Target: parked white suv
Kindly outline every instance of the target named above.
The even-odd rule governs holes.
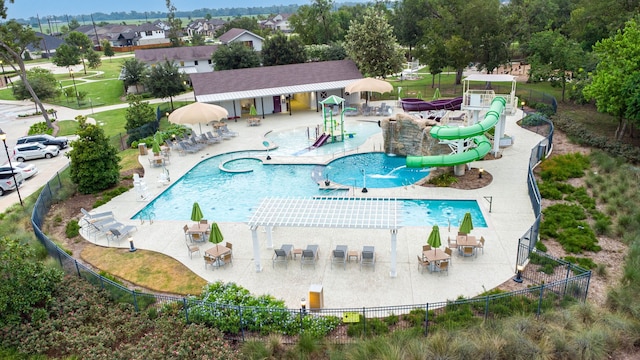
[[[18,172],[15,173],[15,182],[14,179],[14,175],[10,172],[5,172],[0,174],[0,196],[4,195],[6,191],[7,192],[16,189],[16,181],[18,187],[22,185],[24,180],[22,174]]]
[[[17,161],[22,161],[41,158],[51,158],[57,156],[59,153],[59,148],[54,145],[50,145],[46,146],[42,144],[38,143],[29,143],[25,144],[19,144],[14,147],[14,159]]]

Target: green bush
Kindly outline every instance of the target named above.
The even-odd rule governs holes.
[[[120,195],[126,192],[131,188],[129,187],[121,186],[117,187],[117,188],[103,192],[93,205],[93,208],[96,208],[107,203],[112,199],[115,197]]]
[[[65,233],[67,237],[67,238],[71,239],[77,237],[79,234],[80,227],[77,219],[71,219],[67,224],[65,228]]]
[[[531,264],[541,265],[538,271],[547,274],[553,274],[554,270],[560,263],[550,258],[541,255],[535,252],[532,252],[529,259]]]
[[[414,327],[424,327],[424,323],[426,316],[426,310],[422,309],[413,309],[407,314],[403,315],[403,319],[407,321]],[[431,318],[432,314],[430,311],[430,316]]]
[[[427,183],[434,185],[438,187],[447,187],[454,183],[457,183],[458,179],[453,175],[450,173],[443,173],[439,175],[428,179]]]
[[[53,132],[53,128],[49,128],[46,124],[46,122],[39,122],[32,125],[31,125],[28,131],[28,135],[45,134],[49,134],[50,136]]]
[[[586,169],[590,168],[590,161],[588,157],[579,153],[573,153],[569,154],[561,155],[549,158],[543,161],[540,166],[541,171],[540,176],[545,181],[553,180],[562,181],[572,178],[579,178],[583,176]]]
[[[547,124],[549,120],[546,115],[542,113],[537,112],[535,113],[527,114],[521,121],[521,125],[524,126],[536,126],[545,125]]]
[[[593,269],[597,267],[598,265],[591,258],[577,257],[571,256],[567,256],[563,258],[565,259],[563,260],[576,264],[581,267],[585,269]]]
[[[350,323],[347,329],[347,335],[350,337],[354,337],[363,336],[367,337],[376,336],[386,334],[390,331],[389,330],[388,325],[382,320],[378,318],[369,318],[365,320],[361,314],[359,322],[354,323]]]

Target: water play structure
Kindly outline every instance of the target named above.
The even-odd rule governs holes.
[[[490,152],[493,146],[489,139],[484,135],[485,132],[495,127],[505,109],[506,101],[505,97],[495,97],[492,101],[490,107],[483,120],[473,125],[465,127],[459,127],[437,126],[432,127],[429,133],[435,139],[451,141],[456,144],[456,150],[453,154],[443,155],[419,156],[407,156],[406,165],[411,168],[446,166],[454,166],[468,163],[482,158]]]
[[[356,111],[357,109],[344,106],[345,99],[339,97],[334,95],[332,95],[320,102],[324,121],[323,124],[323,132],[309,149],[314,149],[330,142],[339,142],[344,141],[345,136],[353,136],[354,134],[347,133],[344,128],[344,113],[347,111]],[[337,117],[334,119],[334,114]]]
[[[443,110],[460,110],[463,101],[463,97],[458,97],[451,99],[441,99],[427,102],[421,99],[413,98],[404,98],[400,100],[400,104],[405,112],[418,112],[422,111]]]

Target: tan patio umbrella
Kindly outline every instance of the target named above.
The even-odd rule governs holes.
[[[355,81],[349,84],[345,87],[345,91],[350,93],[357,92],[366,91],[382,93],[389,92],[393,91],[393,86],[388,82],[381,80],[373,78],[364,78]]]
[[[206,103],[196,102],[180,108],[171,113],[168,118],[169,122],[177,124],[200,124],[200,129],[202,133],[201,124],[204,123],[208,123],[212,121],[218,121],[228,117],[228,111],[224,108],[220,106]]]
[[[369,93],[372,92],[384,93],[393,91],[393,87],[390,83],[383,80],[372,78],[364,78],[355,81],[345,86],[345,91],[350,93],[366,91],[367,92],[367,104],[369,99]]]

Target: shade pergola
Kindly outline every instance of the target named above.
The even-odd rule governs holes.
[[[401,211],[401,205],[395,198],[352,198],[317,197],[313,198],[264,198],[248,223],[252,232],[253,243],[256,272],[260,272],[262,268],[260,261],[260,246],[257,232],[258,226],[265,226],[267,233],[267,248],[273,248],[271,230],[274,226],[287,227],[347,228],[352,229],[389,229],[391,233],[391,269],[390,274],[393,278],[397,275],[396,266],[397,262],[396,257],[397,231],[400,227],[399,218]]]

